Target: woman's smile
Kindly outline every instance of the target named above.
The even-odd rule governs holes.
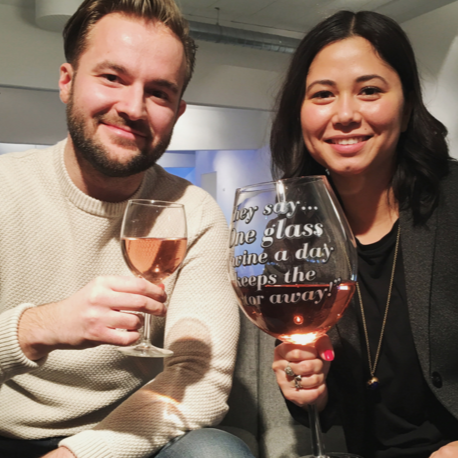
[[[330,139],[325,140],[325,142],[331,145],[336,152],[345,155],[352,155],[357,153],[366,145],[371,136],[352,136],[350,137],[334,137]]]

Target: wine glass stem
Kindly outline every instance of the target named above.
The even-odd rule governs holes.
[[[144,323],[142,340],[142,344],[149,346],[151,346],[152,345],[150,340],[151,332],[151,323],[152,315],[148,314],[149,313],[144,313]]]
[[[315,458],[327,458],[323,441],[322,441],[320,424],[319,419],[319,415],[315,404],[308,404],[308,413],[312,439],[312,453]]]

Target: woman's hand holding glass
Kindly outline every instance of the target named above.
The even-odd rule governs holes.
[[[318,411],[323,410],[327,402],[327,395],[326,378],[329,371],[331,362],[334,358],[334,354],[329,336],[325,335],[312,344],[308,345],[300,345],[288,343],[282,343],[275,348],[274,357],[274,361],[272,367],[275,373],[277,382],[285,398],[302,408],[307,409],[307,404],[315,404]],[[298,391],[292,383],[293,378],[287,375],[285,371],[288,365],[294,374],[301,376],[301,384],[302,388]]]

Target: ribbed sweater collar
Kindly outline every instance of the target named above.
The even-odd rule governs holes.
[[[52,147],[54,150],[53,158],[54,166],[59,183],[63,190],[65,196],[71,203],[84,212],[97,216],[109,218],[114,218],[122,216],[128,200],[117,203],[106,202],[90,197],[79,189],[72,181],[66,169],[64,161],[64,151],[67,140],[63,140]],[[145,175],[139,189],[128,199],[141,198],[146,195],[147,188],[151,188],[151,183],[155,182],[156,172],[152,166]],[[148,181],[150,185],[147,186]]]

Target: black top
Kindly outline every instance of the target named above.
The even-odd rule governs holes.
[[[380,381],[380,387],[375,391],[366,390],[367,417],[365,422],[366,428],[364,436],[365,458],[399,458],[404,457],[427,458],[436,450],[450,441],[458,439],[458,421],[439,403],[426,384],[420,366],[412,335],[406,299],[405,280],[401,250],[399,249],[390,306],[380,355],[375,375]],[[380,335],[386,304],[393,263],[398,224],[396,223],[390,233],[374,244],[363,245],[358,242],[359,282],[363,301],[372,359],[374,361]],[[370,374],[360,308],[357,307],[361,342],[363,343],[363,373],[370,379]],[[355,293],[356,301],[359,307],[359,300]]]

